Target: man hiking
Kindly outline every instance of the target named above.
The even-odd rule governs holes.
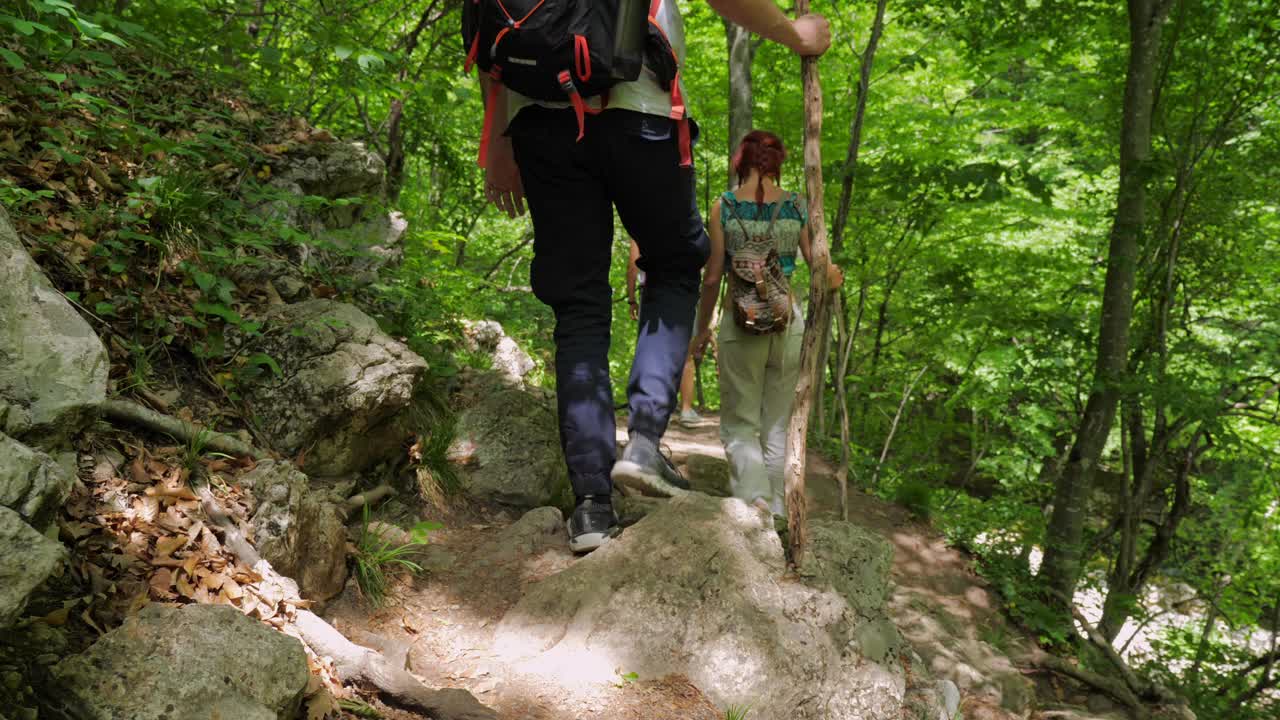
[[[487,199],[512,217],[522,213],[527,199],[535,234],[531,279],[532,292],[555,313],[555,365],[561,442],[577,504],[567,524],[572,550],[581,553],[596,549],[616,534],[618,522],[610,501],[614,481],[641,490],[671,485],[688,487],[658,448],[673,408],[677,383],[689,351],[702,270],[710,245],[697,204],[690,148],[698,130],[687,117],[679,75],[684,71],[684,30],[676,0],[465,0],[464,33],[470,48],[468,61],[478,63],[487,101],[481,153]],[[628,386],[630,440],[617,460],[615,418],[608,359],[612,306],[610,278],[614,209],[641,251],[637,264],[646,276],[635,354]],[[830,46],[829,23],[817,14],[791,20],[770,0],[707,0],[719,15],[804,56],[820,55]],[[634,80],[602,84],[605,71],[626,72],[626,37],[612,37],[587,24],[602,12],[618,12],[605,26],[619,33],[634,26],[631,4],[646,4],[648,25],[643,64]],[[564,70],[546,80],[535,73],[552,62],[565,64]],[[532,56],[532,48],[557,48],[554,61]]]

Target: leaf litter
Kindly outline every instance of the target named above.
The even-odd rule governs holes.
[[[106,462],[89,463],[67,502],[59,524],[62,538],[75,548],[72,572],[94,591],[89,597],[69,601],[43,618],[48,625],[66,625],[76,605],[86,604],[76,616],[98,636],[149,605],[175,606],[194,603],[229,605],[288,634],[292,613],[308,603],[290,599],[284,590],[241,562],[223,545],[220,533],[205,522],[203,510],[190,482],[181,447],[149,448],[139,445],[125,448],[132,456],[117,468]],[[252,542],[251,516],[255,506],[254,498],[238,481],[238,476],[256,466],[251,459],[210,458],[201,461],[210,489]],[[338,702],[355,697],[354,691],[343,687],[331,662],[306,650],[312,678],[304,697],[305,718],[322,720],[347,714]]]

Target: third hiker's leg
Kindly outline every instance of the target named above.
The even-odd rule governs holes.
[[[765,375],[762,416],[762,427],[761,438],[764,451],[764,459],[771,492],[769,500],[772,511],[777,514],[785,514],[785,462],[788,429],[795,398],[795,388],[799,377],[800,365],[799,358],[802,345],[804,329],[803,318],[797,313],[784,335],[774,336]]]
[[[686,358],[686,359],[679,392],[681,409],[682,413],[687,412],[692,410],[693,405],[696,381],[695,375],[696,369],[695,363],[691,355]]]
[[[721,407],[720,434],[730,468],[730,484],[733,495],[749,503],[759,498],[768,501],[772,498],[761,440],[761,428],[765,372],[769,346],[768,338],[752,336],[739,330],[731,317],[722,317],[718,346],[718,359]]]
[[[601,117],[617,129],[611,137],[609,189],[622,222],[639,247],[641,254],[637,264],[646,274],[635,357],[628,387],[630,430],[656,440],[664,433],[675,403],[677,386],[688,354],[700,284],[700,273],[707,257],[709,243],[696,202],[694,170],[679,166],[679,151],[675,132],[657,140],[649,128],[638,128],[630,123],[636,114],[612,110]],[[658,123],[672,123],[662,118],[649,118]]]
[[[612,305],[609,274],[613,223],[612,208],[599,180],[593,176],[582,154],[590,150],[576,142],[576,126],[570,113],[547,113],[545,122],[513,134],[514,146],[535,230],[531,283],[535,295],[552,309],[555,315],[556,379],[561,441],[575,495],[581,500],[591,496],[607,502],[612,490],[609,474],[616,456],[615,417],[608,365]]]

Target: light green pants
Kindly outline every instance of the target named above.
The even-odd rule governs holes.
[[[797,305],[793,321],[784,333],[760,336],[745,332],[735,324],[731,309],[723,312],[718,335],[719,355],[718,361],[721,397],[721,437],[731,470],[731,488],[734,496],[750,502],[763,498],[775,514],[784,514],[784,468],[787,431],[799,373],[799,359],[805,323]]]

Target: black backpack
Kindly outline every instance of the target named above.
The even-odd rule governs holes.
[[[686,166],[688,122],[678,80],[678,58],[656,19],[662,0],[464,0],[462,31],[464,45],[468,50],[465,68],[468,73],[473,65],[491,77],[479,162],[484,166],[492,127],[491,109],[497,93],[504,86],[533,100],[570,102],[576,112],[581,140],[587,114],[600,112],[608,103],[608,90],[618,83],[637,80],[647,62],[662,87],[672,92],[672,119],[681,122],[682,162]],[[602,97],[601,110],[589,108],[585,98]]]

